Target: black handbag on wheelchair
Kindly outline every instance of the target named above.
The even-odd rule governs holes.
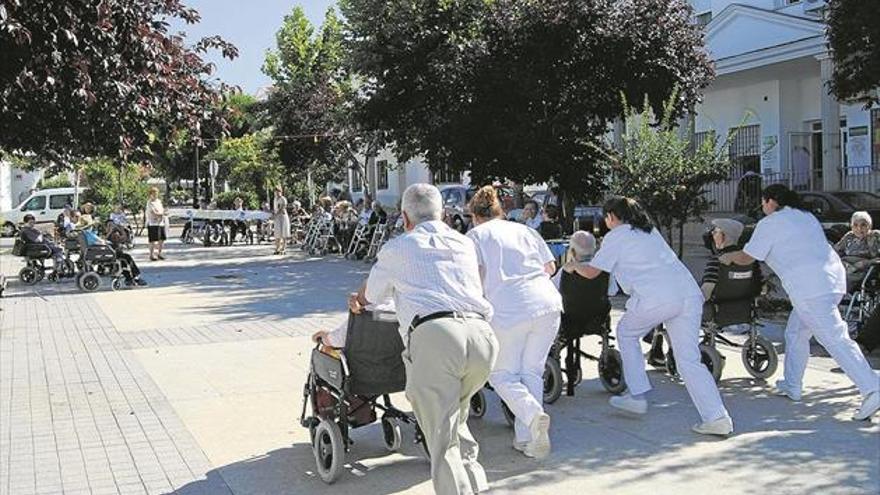
[[[760,294],[762,283],[760,269],[757,263],[745,266],[731,264],[727,265],[721,264],[719,268],[718,279],[710,300],[704,307],[703,321],[714,321],[719,328],[731,325],[748,323],[752,322],[752,315],[754,299]]]

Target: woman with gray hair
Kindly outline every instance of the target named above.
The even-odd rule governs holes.
[[[880,258],[880,231],[872,229],[872,219],[869,213],[865,211],[856,211],[851,218],[851,231],[846,233],[835,245],[835,249],[843,262],[847,277],[847,286],[851,290],[859,284],[866,273],[868,268],[872,262]]]

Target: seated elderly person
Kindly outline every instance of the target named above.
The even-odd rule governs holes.
[[[562,318],[563,333],[567,333],[565,327],[571,323],[580,323],[600,317],[604,318],[610,310],[609,296],[616,295],[619,289],[614,279],[607,274],[601,275],[595,279],[588,279],[574,272],[567,272],[559,269],[552,280],[562,294],[564,308]],[[569,250],[567,259],[583,263],[589,262],[594,256],[597,244],[594,235],[585,231],[575,231],[569,240]]]
[[[554,205],[547,205],[544,209],[542,219],[542,221],[537,229],[543,239],[548,240],[560,239],[563,235],[562,227],[559,223],[559,209]]]
[[[872,229],[872,218],[866,211],[856,211],[851,218],[851,231],[844,235],[834,247],[844,264],[846,271],[848,288],[853,289],[858,286],[872,262],[880,258],[880,231]]]
[[[36,222],[34,215],[30,214],[26,214],[23,219],[25,224],[21,227],[20,234],[22,240],[29,244],[38,244],[43,245],[49,248],[51,252],[55,266],[59,268],[64,266],[63,249],[47,238],[42,231],[38,230],[35,226]]]
[[[712,301],[716,294],[716,289],[723,274],[733,280],[752,280],[754,285],[750,285],[754,295],[760,294],[762,277],[759,264],[755,262],[748,266],[731,266],[728,254],[741,250],[739,240],[745,227],[742,223],[732,219],[716,219],[711,222],[714,227],[711,231],[713,244],[713,254],[708,261],[704,270],[701,287],[706,302]],[[731,333],[743,333],[748,331],[748,326],[742,325],[733,325],[725,330]],[[703,317],[712,319],[712,312],[709,307],[705,307]],[[751,276],[749,277],[749,269],[751,269]]]
[[[81,231],[82,241],[86,246],[105,245],[110,246],[115,252],[116,257],[120,262],[123,277],[127,285],[142,286],[148,285],[140,276],[141,272],[134,260],[129,254],[124,252],[119,245],[112,243],[101,238],[93,231],[89,229]]]

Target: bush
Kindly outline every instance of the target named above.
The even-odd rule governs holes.
[[[83,167],[83,186],[89,187],[88,194],[81,199],[81,203],[88,200],[95,204],[97,213],[102,219],[106,219],[117,203],[121,194],[124,199],[124,206],[134,212],[142,211],[145,206],[148,196],[147,176],[139,166],[132,164],[124,164],[120,170],[119,166],[107,159],[96,159],[85,163]]]
[[[41,180],[39,184],[39,189],[64,188],[73,186],[69,178],[66,174],[62,174]]]
[[[216,194],[216,200],[217,208],[222,209],[232,209],[236,197],[241,197],[244,203],[244,209],[256,210],[259,209],[260,204],[258,196],[254,193],[249,191],[230,191]]]

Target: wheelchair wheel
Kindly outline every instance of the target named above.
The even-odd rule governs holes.
[[[19,272],[19,280],[23,283],[27,285],[32,285],[36,284],[39,280],[39,276],[38,272],[35,268],[29,267],[23,267]]]
[[[515,415],[503,400],[501,402],[503,416],[510,427],[513,427],[515,423]]]
[[[121,289],[123,285],[123,281],[122,277],[114,277],[111,283],[111,288],[113,291],[117,291]]]
[[[335,482],[341,474],[344,464],[345,451],[343,438],[339,427],[335,422],[322,418],[315,432],[315,439],[313,445],[314,454],[316,461],[318,474],[325,483],[331,484]]]
[[[486,399],[484,391],[480,389],[471,397],[470,402],[470,409],[469,413],[471,417],[481,418],[485,415],[486,411]]]
[[[622,361],[619,351],[617,349],[607,348],[600,354],[598,362],[598,371],[600,382],[605,389],[610,393],[617,395],[623,393],[626,389],[626,384],[623,376]]]
[[[100,278],[98,274],[94,272],[88,272],[83,274],[78,280],[78,285],[81,290],[88,292],[93,292],[97,290],[100,286]]]
[[[558,400],[561,395],[563,388],[563,379],[561,367],[559,361],[554,357],[548,357],[545,363],[545,368],[543,378],[544,383],[543,394],[544,403],[551,404]]]
[[[400,449],[402,442],[402,437],[399,419],[387,416],[382,416],[381,423],[383,431],[383,438],[385,446],[390,452],[395,452]]]
[[[706,344],[700,344],[701,361],[708,369],[717,384],[720,380],[722,375],[724,364],[724,358],[716,348]]]
[[[767,379],[775,373],[778,365],[778,355],[772,343],[763,336],[757,335],[754,340],[750,340],[743,346],[741,354],[742,361],[748,373],[755,378],[760,379]]]

